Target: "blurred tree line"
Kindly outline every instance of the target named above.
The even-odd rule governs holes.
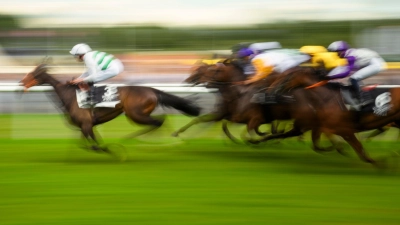
[[[400,26],[400,20],[373,20],[351,21],[312,21],[282,22],[270,24],[261,24],[237,27],[198,27],[176,28],[153,26],[134,26],[124,25],[113,27],[82,27],[60,28],[36,28],[22,29],[17,19],[6,15],[0,15],[0,45],[10,51],[18,49],[31,49],[51,51],[55,53],[63,54],[76,43],[85,42],[96,48],[107,49],[117,52],[148,51],[199,50],[214,50],[229,49],[234,45],[240,42],[278,41],[286,48],[298,48],[304,45],[321,45],[326,46],[334,40],[345,40],[356,46],[355,36],[364,30],[381,26]]]

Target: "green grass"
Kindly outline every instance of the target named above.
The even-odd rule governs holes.
[[[79,134],[64,124],[62,117],[55,115],[1,115],[0,144],[0,224],[38,224],[42,225],[71,224],[108,224],[230,224],[333,224],[400,224],[400,179],[396,167],[383,171],[361,162],[349,148],[349,157],[344,157],[334,152],[322,155],[312,151],[308,140],[304,143],[291,139],[266,144],[256,148],[232,144],[222,137],[219,125],[201,125],[193,128],[179,138],[168,137],[171,132],[190,119],[182,116],[169,116],[164,127],[147,136],[123,143],[128,152],[128,160],[121,163],[104,154],[98,154],[80,149],[77,145]],[[97,129],[107,143],[120,143],[120,138],[138,128],[127,123],[124,117],[120,117]],[[388,134],[364,145],[373,158],[387,155],[397,148],[395,141],[396,130],[391,130]],[[238,127],[233,131],[237,134],[242,128]],[[393,166],[398,163],[391,160]]]

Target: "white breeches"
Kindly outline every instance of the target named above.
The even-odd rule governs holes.
[[[358,81],[365,79],[380,72],[384,70],[386,65],[384,60],[380,58],[373,58],[368,66],[364,67],[356,72],[352,75],[349,77]]]

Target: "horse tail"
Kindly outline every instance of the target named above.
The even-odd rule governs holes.
[[[156,93],[158,98],[159,103],[164,106],[171,107],[172,107],[184,113],[185,114],[192,116],[197,116],[200,114],[201,108],[198,106],[193,102],[188,99],[187,99],[170,94],[156,89]]]

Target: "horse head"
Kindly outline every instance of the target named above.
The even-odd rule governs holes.
[[[46,81],[46,77],[48,77],[48,73],[47,72],[49,67],[48,64],[44,63],[42,63],[40,64],[34,68],[34,70],[26,74],[25,76],[20,82],[24,87],[26,90],[31,87],[38,85],[44,84]]]
[[[200,63],[195,65],[194,65],[191,70],[192,71],[189,77],[184,80],[185,83],[187,83],[195,85],[202,83],[199,81],[200,79],[204,74],[207,70],[209,66],[209,65],[204,63]]]

